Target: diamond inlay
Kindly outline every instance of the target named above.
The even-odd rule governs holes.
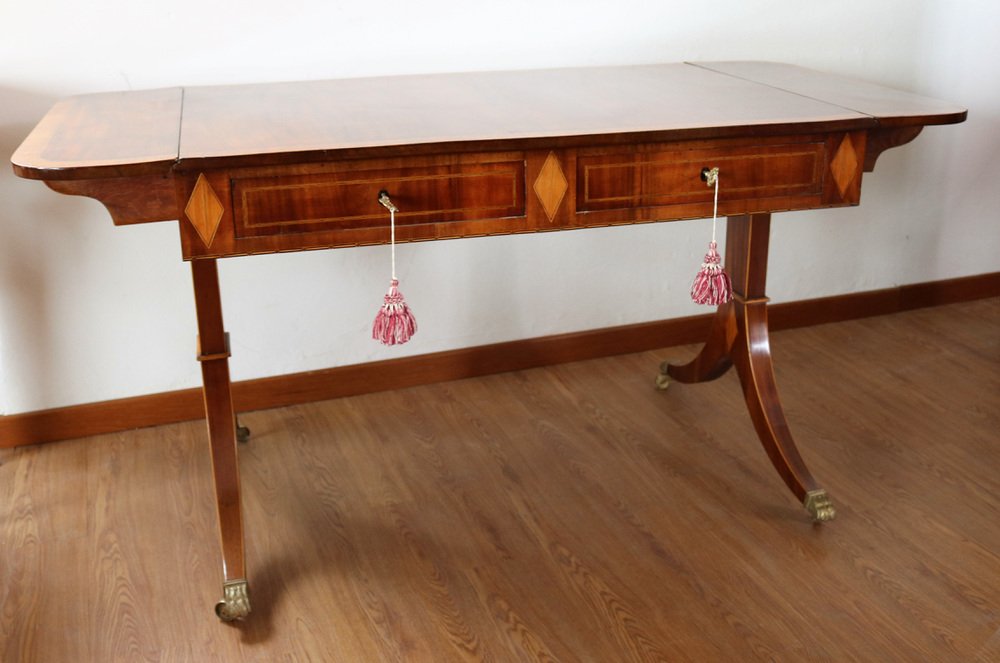
[[[185,209],[185,215],[196,230],[206,246],[210,246],[216,234],[224,212],[223,205],[203,174],[200,174]]]
[[[845,135],[831,163],[831,171],[835,182],[842,198],[846,196],[848,189],[855,179],[859,162],[856,151],[849,135]]]
[[[554,153],[550,151],[533,185],[534,190],[550,222],[552,222],[568,188],[568,182],[563,172],[558,159]]]

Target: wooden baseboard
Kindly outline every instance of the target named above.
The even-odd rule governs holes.
[[[237,411],[251,411],[503,372],[700,342],[706,335],[711,314],[695,316],[493,344],[403,358],[237,382],[232,386]],[[196,388],[39,411],[0,416],[0,448],[63,440],[202,418],[204,414],[201,390]],[[780,304],[769,307],[770,329],[779,330],[848,320],[1000,295],[1000,272]]]

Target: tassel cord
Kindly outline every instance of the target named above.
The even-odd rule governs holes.
[[[718,205],[719,183],[718,175],[716,175],[714,185],[714,195],[713,214],[712,237],[712,243],[716,244],[716,231],[717,211]]]
[[[391,246],[391,277],[393,281],[397,281],[396,268],[395,232],[395,221],[394,223],[395,209],[390,206],[390,222],[391,238],[390,242]]]

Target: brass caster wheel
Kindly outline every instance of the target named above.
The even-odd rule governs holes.
[[[662,372],[656,375],[655,384],[656,388],[661,391],[666,390],[669,386],[671,382],[670,376]]]
[[[659,367],[659,372],[655,380],[655,385],[658,390],[662,391],[667,389],[672,380],[669,375],[669,371],[670,365],[669,361],[663,361]]]
[[[820,523],[834,519],[836,512],[831,500],[825,490],[820,489],[807,492],[806,497],[803,503],[806,509],[810,514],[814,522]]]
[[[665,360],[660,366],[660,371],[656,377],[656,388],[662,391],[669,387],[673,380],[670,376],[670,362]]]
[[[251,611],[248,595],[248,585],[246,580],[237,580],[224,583],[223,588],[223,599],[215,605],[215,612],[222,621],[228,622],[245,619]]]
[[[249,438],[251,433],[249,428],[244,426],[236,425],[236,435],[238,443],[246,443]]]

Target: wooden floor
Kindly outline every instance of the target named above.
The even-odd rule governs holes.
[[[705,385],[672,385],[666,393],[651,388],[656,367],[663,358],[686,359],[696,348],[682,347],[244,415],[254,435],[241,454],[253,615],[240,627],[219,624],[211,610],[220,593],[220,570],[204,426],[190,423],[0,452],[0,658],[4,663],[142,661],[568,661],[1000,661],[1000,298],[774,334],[773,346],[787,414],[805,459],[836,502],[838,517],[831,523],[814,527],[771,468],[755,437],[733,374]]]

